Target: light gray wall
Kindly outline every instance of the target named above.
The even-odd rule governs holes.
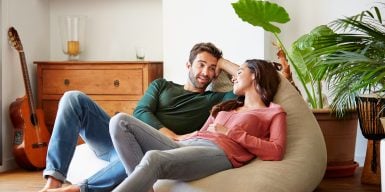
[[[80,0],[50,0],[50,43],[51,47],[50,52],[50,59],[55,60],[62,60],[67,58],[62,51],[58,26],[58,17],[64,15],[83,15],[87,16],[86,29],[85,48],[83,53],[79,56],[84,60],[135,60],[135,46],[141,46],[145,48],[147,60],[163,60],[162,37],[163,26],[162,23],[162,0]]]
[[[264,52],[264,46],[263,44],[264,34],[262,29],[253,27],[241,21],[233,10],[231,3],[235,0],[163,0],[163,40],[164,60],[164,77],[178,83],[184,84],[186,80],[187,69],[185,65],[188,59],[189,52],[193,45],[199,42],[212,42],[222,50],[225,58],[237,63],[242,64],[246,59],[257,58],[263,58]]]
[[[9,46],[7,38],[7,31],[10,26],[14,26],[18,32],[21,39],[26,57],[31,82],[36,82],[35,77],[35,66],[32,64],[34,60],[49,59],[49,7],[48,0],[1,0],[1,56],[2,87],[1,98],[1,116],[2,120],[1,124],[2,152],[2,157],[3,163],[0,167],[0,172],[13,168],[15,165],[12,152],[13,140],[13,128],[10,121],[9,112],[9,105],[17,98],[25,95],[25,89],[18,52]],[[33,90],[36,84],[32,83]]]
[[[2,166],[3,162],[3,147],[2,131],[2,119],[3,121],[2,115],[2,111],[1,109],[0,111],[0,122],[1,126],[0,130],[0,166]],[[2,66],[3,60],[2,61],[3,56],[2,49],[0,51],[0,65]],[[3,103],[2,102],[2,94],[0,94],[0,106],[2,110]],[[3,75],[2,74],[2,67],[0,69],[0,79],[2,80]],[[3,5],[3,1],[1,1],[0,4],[0,10],[2,10]],[[1,11],[0,18],[4,18],[3,11]],[[0,30],[0,37],[3,37],[3,30]],[[4,20],[0,19],[0,26],[3,26],[3,21]],[[3,42],[3,38],[0,38],[0,44],[3,45],[2,42]],[[0,88],[1,92],[0,93],[2,93],[2,85],[1,83]]]

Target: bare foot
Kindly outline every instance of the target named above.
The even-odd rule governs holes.
[[[60,187],[62,186],[62,182],[61,181],[54,178],[50,176],[49,176],[47,180],[46,184],[43,189],[42,189],[38,192],[45,192],[49,189],[61,188]]]
[[[80,192],[80,187],[76,185],[69,185],[64,187],[52,189],[48,189],[47,192]]]

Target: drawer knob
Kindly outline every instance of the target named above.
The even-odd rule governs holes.
[[[68,79],[64,79],[64,85],[67,86],[70,84],[70,80]]]
[[[120,81],[118,80],[114,80],[114,85],[115,87],[119,87],[120,83]]]

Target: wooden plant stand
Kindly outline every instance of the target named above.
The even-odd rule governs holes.
[[[381,178],[380,159],[380,141],[378,140],[368,140],[367,148],[364,166],[362,172],[361,179],[361,183],[365,184],[369,184],[380,185],[381,183]],[[373,158],[376,158],[376,161],[375,166],[373,170],[372,169]],[[377,157],[373,157],[373,152],[374,142],[376,150],[375,148],[376,153],[375,156]]]

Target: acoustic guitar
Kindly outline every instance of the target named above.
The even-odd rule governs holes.
[[[49,139],[50,139],[50,135],[44,121],[43,111],[35,108],[28,72],[25,56],[19,35],[14,27],[8,29],[8,37],[11,45],[18,51],[20,58],[22,69],[26,95],[21,98],[17,98],[10,106],[10,115],[12,123],[14,127],[14,141],[13,152],[16,163],[24,169],[33,170],[43,169],[46,164],[46,157]]]

